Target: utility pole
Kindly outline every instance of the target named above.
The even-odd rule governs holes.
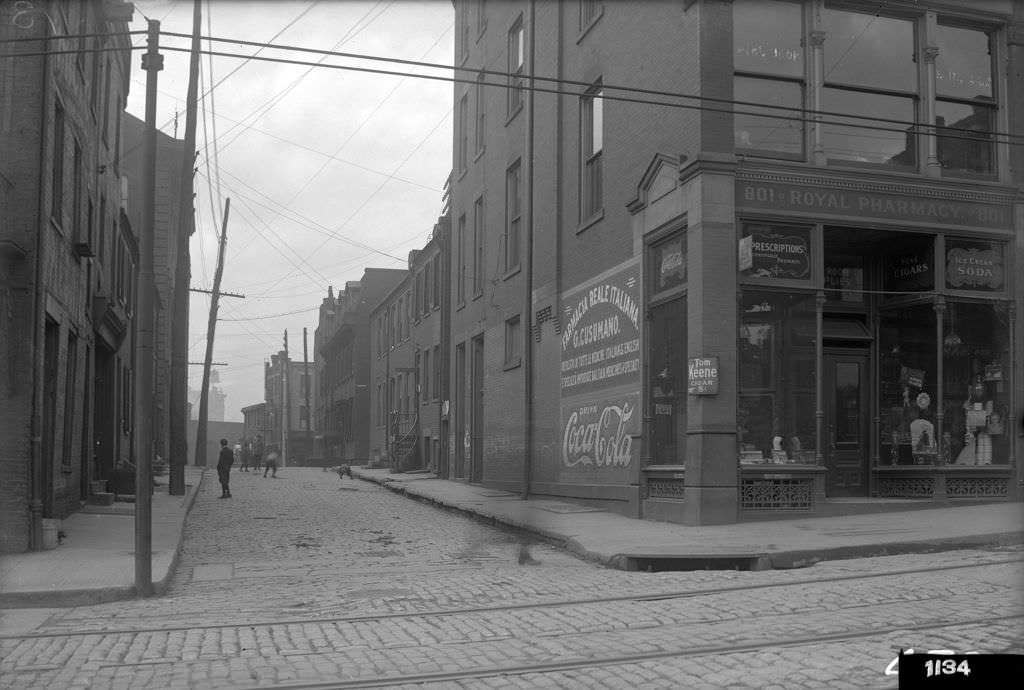
[[[284,332],[284,357],[282,365],[282,441],[281,468],[286,467],[289,448],[290,430],[290,378],[289,374],[290,364],[287,329]]]
[[[313,455],[312,440],[312,411],[310,405],[310,397],[311,381],[309,373],[308,346],[308,337],[307,328],[303,327],[303,334],[304,372],[304,379],[305,399],[307,415],[306,424],[306,451],[309,457]]]
[[[143,211],[139,236],[139,253],[140,259],[137,325],[138,341],[136,345],[136,467],[135,486],[136,496],[134,525],[135,531],[135,585],[137,596],[148,597],[154,593],[152,578],[152,465],[154,444],[152,431],[154,378],[154,347],[155,309],[154,240],[156,164],[156,101],[159,71],[163,69],[163,56],[159,54],[160,22],[148,20],[147,51],[142,58],[142,68],[146,73],[146,85],[143,180]]]
[[[206,454],[209,381],[217,316],[219,293],[223,270],[227,225],[230,207],[230,198],[226,198],[222,230],[220,242],[208,323],[207,343],[202,384],[200,395],[200,405],[197,429],[197,436],[195,454],[196,465],[206,466]]]
[[[385,344],[386,352],[385,356],[386,362],[385,393],[385,446],[389,468],[393,470],[398,469],[394,463],[392,440],[392,416],[390,352],[391,350],[391,308],[390,305],[385,308]]]
[[[177,236],[177,251],[175,268],[171,336],[171,372],[169,384],[170,410],[170,423],[169,494],[179,496],[186,494],[184,471],[188,456],[187,427],[188,341],[189,285],[191,277],[189,239],[194,227],[193,180],[197,118],[198,80],[201,19],[201,0],[194,0],[193,17],[193,29],[186,101],[186,118],[181,170]]]

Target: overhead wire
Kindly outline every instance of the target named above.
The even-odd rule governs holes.
[[[768,104],[617,85],[603,84],[604,89],[610,90],[699,101],[698,104],[677,103],[647,98],[603,94],[602,99],[699,111],[782,119],[808,123],[840,125],[887,132],[904,133],[910,128],[919,128],[924,134],[938,125],[908,120],[808,109],[803,107]],[[454,83],[476,84],[503,89],[514,88],[504,82],[490,82],[460,77],[448,77],[344,65],[335,65],[206,50],[200,50],[204,54],[230,58],[249,59],[287,64],[325,67],[331,69],[394,76],[410,76],[421,79]],[[524,75],[490,70],[482,70],[458,66],[425,64],[452,71],[524,79],[524,84],[513,87],[519,90],[577,97],[586,95],[586,91],[569,91],[561,89],[526,85]],[[943,138],[978,141],[978,131],[949,125],[941,125]],[[987,130],[981,133],[994,138],[993,142],[1016,146],[1024,146],[1024,135],[996,130]],[[593,84],[571,80],[539,76],[533,76],[534,80],[591,88]],[[48,55],[87,52],[113,52],[120,49],[101,49],[95,50],[42,51],[38,53],[11,55],[19,57],[30,55]],[[376,56],[360,55],[362,59],[404,63],[410,61]],[[188,49],[161,45],[161,49],[175,52],[192,52]],[[766,115],[765,110],[779,110],[779,115]],[[757,110],[737,110],[734,106],[749,107]],[[295,48],[319,53],[314,49]],[[825,117],[838,119],[825,121]],[[232,39],[217,39],[238,42]]]

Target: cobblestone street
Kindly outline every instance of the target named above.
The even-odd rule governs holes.
[[[895,688],[896,678],[883,673],[901,648],[1024,653],[1022,563],[1017,547],[825,562],[806,569],[751,572],[719,571],[642,573],[603,569],[541,543],[528,545],[537,565],[519,564],[523,540],[514,533],[389,492],[378,485],[313,469],[285,468],[275,480],[254,472],[232,472],[232,499],[220,499],[214,475],[207,474],[188,521],[183,553],[170,589],[164,597],[74,608],[7,611],[0,620],[0,686],[12,688],[227,688],[262,687],[655,688]]]

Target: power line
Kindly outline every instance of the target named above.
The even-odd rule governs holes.
[[[309,53],[351,59],[364,60],[428,68],[510,79],[521,79],[524,83],[516,89],[581,96],[594,86],[591,82],[535,75],[529,75],[533,80],[555,84],[581,87],[584,92],[568,92],[540,87],[530,87],[525,84],[528,75],[495,70],[480,69],[414,60],[310,48],[288,45],[274,45],[277,50]],[[781,106],[718,98],[661,90],[602,83],[603,89],[654,96],[688,99],[705,103],[752,106],[802,114],[805,122],[818,121],[817,116],[843,117],[866,121],[922,127],[935,126],[925,123],[867,116],[858,116],[829,111],[815,111],[798,107]],[[476,78],[445,77],[350,66],[321,64],[281,58],[253,57],[252,59],[301,65],[312,64],[329,68],[460,83],[478,83]],[[619,100],[721,112],[734,112],[730,109],[721,109],[625,98],[617,96],[605,96],[611,100]],[[205,37],[208,43],[218,42],[265,47],[265,43],[225,38]],[[1022,138],[1022,136],[998,131],[988,131],[993,136]],[[249,57],[242,54],[215,52],[219,57]],[[511,88],[510,83],[485,82],[484,85]],[[187,36],[183,34],[166,33],[172,36]],[[169,51],[183,49],[168,47]]]
[[[781,119],[810,123],[852,127],[905,134],[908,129],[916,128],[926,135],[933,129],[941,129],[943,138],[978,142],[980,134],[995,138],[1001,143],[1016,146],[1024,145],[1024,136],[997,130],[978,131],[947,125],[938,125],[914,121],[808,109],[801,107],[776,105],[625,86],[605,84],[604,89],[659,97],[693,100],[701,103],[695,104],[669,102],[644,98],[603,94],[602,98],[607,100],[728,114]],[[455,76],[451,77],[342,65],[336,65],[215,51],[205,50],[200,52],[211,56],[246,59],[303,66],[316,66],[345,71],[414,78],[453,83],[476,84],[491,87],[581,97],[586,95],[586,91],[575,91],[527,85],[525,75],[491,70],[477,69],[434,63],[422,63],[401,59],[357,54],[335,53],[336,56],[425,66],[452,71],[520,79],[524,82],[513,87],[508,83],[489,82]],[[534,76],[533,80],[572,86],[591,88],[593,83],[539,76]],[[19,54],[13,56],[48,55],[67,53],[92,52],[72,50]],[[190,49],[162,45],[162,49],[174,52],[190,52]],[[323,51],[296,47],[284,48],[318,53]],[[248,43],[237,39],[213,39],[233,43]],[[750,107],[757,110],[737,110],[732,106]],[[779,111],[778,115],[765,114],[765,110]],[[840,120],[824,120],[828,117]],[[715,106],[699,104],[710,103]]]
[[[256,316],[238,319],[228,318],[219,318],[218,321],[235,322],[245,322],[255,320],[261,320],[277,318],[316,311],[320,309],[320,305],[305,309],[277,314],[260,316]]]

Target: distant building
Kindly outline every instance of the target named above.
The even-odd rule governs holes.
[[[319,432],[317,452],[324,458],[330,458],[350,464],[365,464],[370,461],[371,387],[377,383],[370,378],[370,312],[386,293],[403,280],[406,274],[405,270],[366,268],[361,281],[351,281],[334,297],[331,289],[321,306],[319,323],[314,336],[315,368],[317,379],[315,406]]]
[[[370,386],[372,420],[370,442],[371,460],[400,471],[427,469],[448,476],[449,418],[444,404],[447,399],[448,375],[447,347],[448,279],[447,249],[450,232],[450,219],[446,214],[439,219],[428,242],[422,249],[410,252],[406,278],[389,292],[370,312],[371,338],[370,369],[374,385]]]
[[[264,369],[266,426],[267,433],[264,438],[264,445],[268,448],[273,447],[279,452],[283,464],[304,465],[313,454],[313,431],[310,412],[312,397],[312,363],[292,360],[287,349],[271,356]]]

